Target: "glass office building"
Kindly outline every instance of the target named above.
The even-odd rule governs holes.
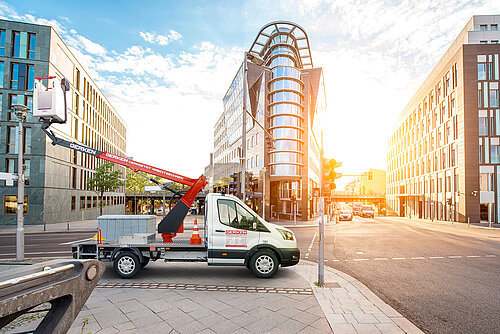
[[[124,156],[126,151],[126,124],[59,36],[50,26],[0,20],[0,172],[17,173],[18,131],[17,118],[10,109],[13,104],[23,104],[32,109],[34,78],[52,76],[68,79],[72,88],[68,94],[68,120],[66,124],[56,124],[51,127],[57,136],[77,143]],[[86,182],[93,174],[98,163],[96,158],[58,146],[52,146],[50,141],[41,129],[41,125],[29,112],[24,127],[23,147],[26,180],[25,195],[25,224],[37,224],[92,219],[99,215],[97,196],[95,192],[86,189]],[[7,186],[4,181],[0,181],[0,200],[3,208],[0,212],[0,224],[16,224],[17,181],[13,186]],[[124,188],[114,192],[105,194],[104,214],[116,214],[124,212]]]
[[[319,186],[319,155],[321,144],[321,116],[326,110],[326,104],[322,69],[313,67],[311,52],[306,32],[297,23],[283,22],[271,22],[262,28],[248,52],[247,63],[247,76],[248,90],[243,92],[243,74],[244,65],[240,67],[223,100],[224,111],[215,125],[214,138],[213,169],[214,181],[241,170],[240,160],[241,154],[243,97],[247,98],[247,108],[253,117],[247,116],[246,166],[253,179],[247,191],[247,202],[261,215],[265,209],[265,217],[273,219],[293,219],[293,198],[296,199],[298,219],[306,220],[316,215],[317,202],[312,196],[312,189]],[[253,119],[264,125],[265,132]],[[264,193],[265,207],[262,197]],[[268,132],[274,140],[269,137]]]

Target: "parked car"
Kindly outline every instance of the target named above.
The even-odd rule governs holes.
[[[361,211],[360,215],[363,217],[369,218],[373,218],[374,216],[374,211],[372,206],[370,205],[363,205],[361,209]]]
[[[353,214],[351,210],[347,209],[341,209],[339,215],[339,221],[352,221],[353,217]]]

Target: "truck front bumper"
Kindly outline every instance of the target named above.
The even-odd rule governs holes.
[[[300,250],[297,248],[283,248],[281,249],[280,250],[282,255],[281,260],[281,266],[284,267],[296,265],[299,261],[300,257]]]

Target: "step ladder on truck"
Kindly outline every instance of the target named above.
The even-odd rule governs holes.
[[[204,235],[201,244],[191,244],[189,239],[175,238],[178,234],[183,232],[183,222],[199,191],[204,188],[207,182],[204,176],[193,179],[104,151],[88,147],[62,138],[65,131],[51,130],[50,126],[55,123],[64,124],[67,119],[67,92],[71,89],[68,80],[55,77],[35,78],[33,109],[33,115],[39,119],[42,124],[42,129],[54,144],[127,167],[160,185],[163,189],[172,190],[142,173],[158,176],[164,179],[189,186],[189,189],[158,225],[142,221],[148,216],[99,216],[99,232],[96,240],[72,245],[73,257],[78,259],[91,258],[112,262],[115,273],[122,278],[131,278],[150,261],[158,260],[188,262],[205,262],[209,265],[232,266],[246,266],[259,278],[271,278],[277,271],[279,266],[283,267],[295,265],[299,262],[300,254],[294,233],[288,229],[265,221],[237,197],[220,193],[208,193],[205,200],[204,225]],[[123,228],[117,232],[116,228],[118,220]],[[140,233],[130,233],[138,228]],[[109,231],[114,228],[112,235],[104,231]],[[43,85],[43,80],[47,80],[47,86]],[[156,233],[160,234],[162,238],[157,238]]]

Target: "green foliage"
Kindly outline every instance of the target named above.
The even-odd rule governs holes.
[[[97,167],[95,173],[93,177],[87,180],[87,189],[95,191],[99,197],[99,201],[100,213],[102,216],[102,207],[104,206],[104,202],[102,200],[103,194],[106,192],[113,192],[125,183],[121,180],[122,172],[117,170],[113,170],[114,163],[106,161]]]
[[[216,182],[215,186],[228,186],[231,180],[231,178],[227,177],[220,177],[218,182]]]
[[[144,187],[148,185],[156,185],[156,184],[142,175],[135,172],[132,169],[128,168],[126,170],[126,191],[132,193],[140,194],[144,193]],[[182,189],[182,184],[171,182],[173,183],[168,184],[168,187],[173,190],[178,191]],[[146,173],[141,173],[163,184],[163,179],[157,176],[153,176]]]

